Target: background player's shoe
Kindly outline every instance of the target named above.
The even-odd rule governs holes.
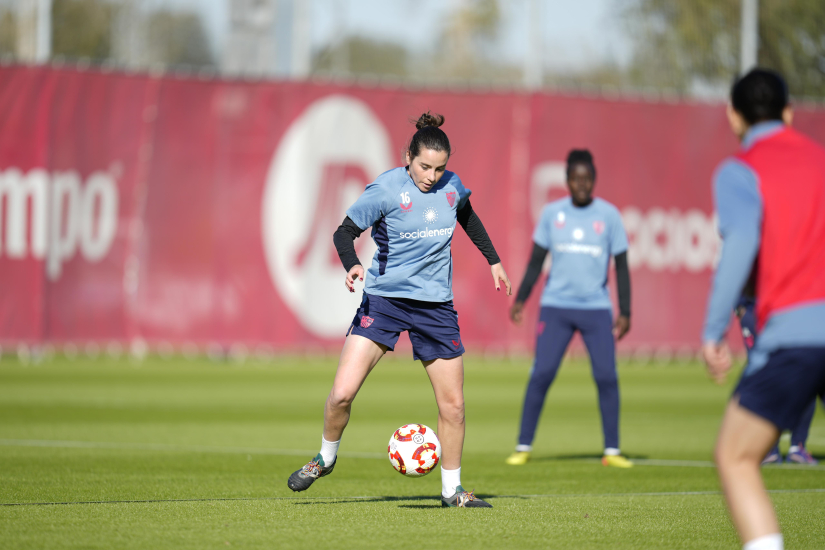
[[[517,451],[512,454],[506,459],[506,463],[510,465],[524,465],[530,460],[531,456],[531,451]]]
[[[329,467],[325,467],[323,459],[319,453],[316,457],[299,470],[290,475],[288,482],[289,488],[296,492],[308,489],[315,480],[330,474],[333,470],[337,462],[337,458]]]
[[[786,458],[787,462],[808,465],[817,465],[818,461],[805,449],[805,447],[800,445],[797,449],[792,452],[789,452]]]
[[[493,507],[490,504],[482,500],[474,495],[473,491],[465,491],[461,485],[456,488],[456,492],[452,497],[446,498],[442,496],[441,500],[442,504],[442,507]]]
[[[779,450],[778,444],[773,448],[772,448],[762,461],[761,465],[777,464],[781,464],[783,460]]]
[[[620,468],[629,468],[633,467],[633,463],[629,460],[623,456],[619,455],[604,455],[601,462],[605,466],[615,467]]]

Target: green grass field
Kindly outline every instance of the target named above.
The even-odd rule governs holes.
[[[320,444],[323,402],[334,375],[335,360],[286,359],[242,364],[153,359],[138,364],[126,359],[55,359],[31,366],[3,357],[0,366],[0,548],[416,548],[442,546],[473,548],[738,548],[738,540],[724,509],[711,459],[711,449],[730,387],[720,388],[708,382],[700,366],[620,366],[622,397],[622,449],[638,463],[631,471],[606,468],[597,463],[602,444],[595,389],[586,362],[567,361],[550,393],[535,444],[534,460],[521,468],[502,463],[513,447],[529,361],[488,361],[470,356],[466,360],[467,435],[461,482],[494,504],[493,510],[441,509],[439,473],[413,480],[395,473],[386,456],[387,441],[397,426],[416,421],[436,427],[436,407],[423,367],[404,356],[386,358],[372,374],[356,401],[335,472],[299,495],[286,488],[286,477],[315,454]],[[763,469],[790,549],[825,548],[825,467],[778,466]],[[821,409],[814,421],[809,446],[814,454],[825,453],[825,424]]]

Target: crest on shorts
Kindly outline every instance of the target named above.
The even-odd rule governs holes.
[[[452,207],[455,203],[457,193],[455,192],[447,192],[446,195],[449,205]]]
[[[597,221],[593,222],[593,228],[596,233],[596,234],[600,235],[604,232],[605,228],[605,223],[602,221]]]
[[[368,316],[362,316],[360,323],[361,328],[368,328],[374,321],[374,319]]]

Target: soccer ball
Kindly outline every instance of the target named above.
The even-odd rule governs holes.
[[[389,459],[394,469],[407,477],[420,477],[426,475],[434,469],[439,462],[441,454],[440,440],[432,429],[422,424],[409,424],[401,427],[395,431],[389,441],[388,450]]]

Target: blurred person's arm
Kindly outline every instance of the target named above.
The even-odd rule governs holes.
[[[719,220],[719,229],[723,242],[721,258],[715,273],[703,331],[703,343],[707,345],[721,343],[729,323],[731,313],[735,308],[750,276],[760,245],[762,213],[762,202],[755,174],[746,165],[730,159],[720,167],[714,179],[714,201]]]
[[[629,269],[626,250],[614,256],[616,276],[619,310],[619,315],[614,323],[614,336],[619,340],[624,337],[630,329],[631,301],[631,291]]]
[[[510,317],[513,322],[517,324],[521,324],[524,305],[540,275],[544,261],[549,250],[534,242],[533,247],[526,271],[516,296],[516,300],[511,307],[510,312]]]

